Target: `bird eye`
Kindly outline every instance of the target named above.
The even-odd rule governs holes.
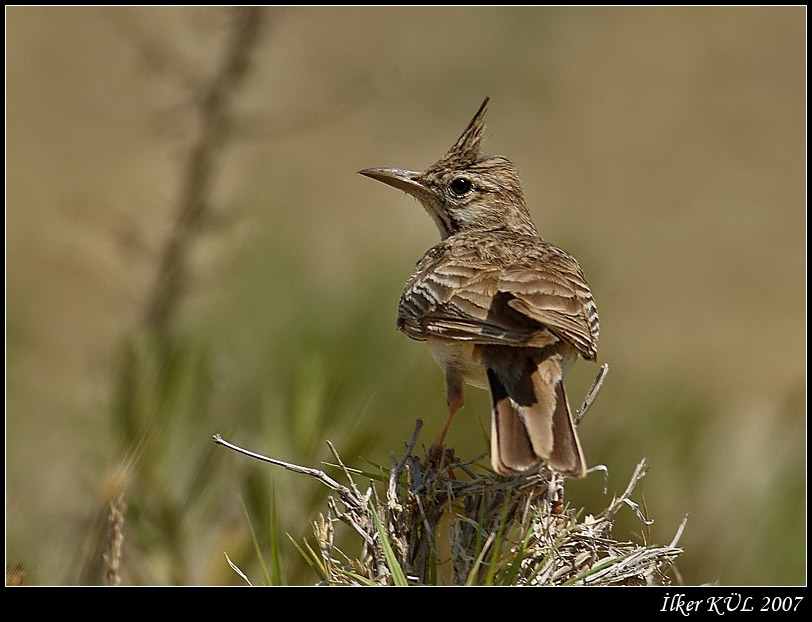
[[[451,182],[449,187],[452,193],[458,197],[463,196],[472,190],[473,185],[471,181],[467,178],[463,177],[457,177]]]

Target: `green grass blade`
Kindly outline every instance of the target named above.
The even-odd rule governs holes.
[[[269,527],[270,533],[270,548],[272,575],[272,584],[278,586],[283,585],[282,572],[281,552],[277,512],[276,507],[275,489],[272,489],[270,519],[270,523]]]
[[[288,533],[288,537],[310,567],[317,575],[321,581],[329,581],[325,567],[317,554],[313,550],[307,542],[305,541],[306,550],[301,547]]]
[[[503,542],[504,532],[507,520],[507,516],[509,508],[509,500],[507,496],[504,501],[503,508],[492,550],[491,561],[489,565],[485,580],[485,585],[490,586],[494,585],[494,580],[498,567],[498,559]]]
[[[265,585],[271,585],[271,578],[266,564],[252,523],[243,498],[240,495],[240,503],[247,522],[252,542],[265,579]]]
[[[388,566],[392,575],[393,581],[396,586],[408,586],[408,582],[401,566],[392,548],[388,535],[375,510],[374,506],[370,505],[371,513],[384,550],[384,555]]]

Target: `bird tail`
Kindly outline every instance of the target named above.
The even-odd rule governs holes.
[[[491,459],[494,470],[504,475],[513,475],[527,470],[543,459],[549,466],[565,476],[579,478],[585,475],[585,461],[578,436],[574,426],[563,383],[563,373],[556,355],[538,361],[533,357],[525,357],[522,365],[505,365],[503,357],[501,364],[491,361],[487,368],[492,401]]]

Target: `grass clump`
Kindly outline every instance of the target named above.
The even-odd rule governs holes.
[[[346,484],[341,483],[323,471],[287,463],[243,450],[216,436],[214,441],[271,463],[314,478],[334,491],[327,499],[327,509],[313,521],[313,540],[295,544],[323,585],[357,586],[366,585],[486,585],[490,586],[639,585],[670,585],[669,572],[682,550],[676,546],[680,533],[668,547],[619,541],[612,536],[613,518],[622,507],[630,507],[645,525],[650,523],[631,497],[637,483],[646,473],[645,461],[640,462],[626,490],[596,516],[573,510],[563,502],[564,487],[562,478],[544,466],[517,477],[501,477],[476,462],[460,462],[449,450],[437,464],[412,455],[421,426],[419,422],[402,458],[392,457],[392,467],[363,471],[350,469],[343,463],[333,445],[328,443]],[[356,536],[357,552],[351,553],[336,546],[337,530],[343,526]],[[366,486],[356,483],[364,478]]]

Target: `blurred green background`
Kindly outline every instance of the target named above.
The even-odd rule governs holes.
[[[389,465],[421,416],[426,424],[421,440],[428,444],[444,418],[443,379],[426,349],[395,331],[397,298],[416,260],[439,239],[433,224],[414,200],[355,174],[369,166],[427,167],[451,145],[486,95],[491,97],[485,149],[514,159],[542,236],[580,258],[602,316],[599,361],[611,364],[606,385],[580,428],[588,462],[609,467],[607,493],[600,472],[566,486],[569,502],[595,514],[624,489],[637,461],[645,457],[652,468],[635,495],[653,519],[650,540],[667,545],[688,513],[678,570],[685,584],[806,584],[806,7],[671,8],[287,8],[270,10],[245,81],[233,97],[236,130],[220,148],[209,194],[211,216],[194,237],[168,354],[143,335],[143,313],[183,186],[183,171],[197,132],[192,101],[221,58],[229,22],[225,8],[6,8],[6,561],[23,563],[32,584],[99,583],[107,501],[123,489],[128,503],[121,576],[127,584],[240,584],[222,553],[226,552],[255,582],[263,582],[241,503],[246,507],[264,555],[279,555],[273,582],[299,584],[316,580],[284,533],[300,543],[324,505],[325,489],[308,478],[252,461],[211,443],[212,433],[276,458],[315,467],[332,460],[325,443],[332,440],[349,466]],[[447,439],[464,458],[487,452],[488,395],[473,388]],[[598,367],[580,362],[568,381],[571,402],[579,404]],[[639,538],[640,526],[630,511],[614,530],[618,540]]]

